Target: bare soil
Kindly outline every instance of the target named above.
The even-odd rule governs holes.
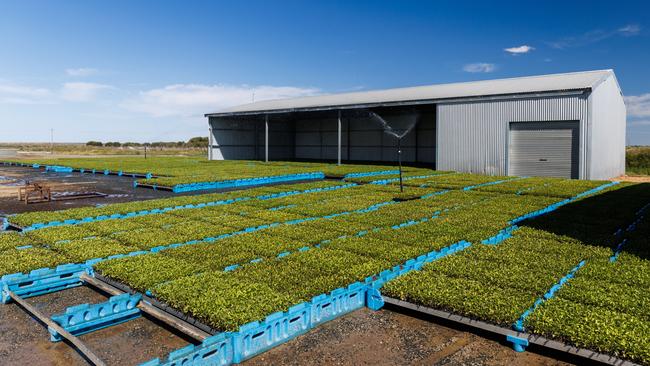
[[[33,318],[15,303],[4,305],[0,304],[0,364],[5,365],[55,366],[89,365],[71,346],[63,342],[51,342],[46,327]],[[79,337],[94,353],[108,365],[136,365],[157,357],[164,358],[172,351],[188,345],[188,341],[149,319],[141,317],[121,324],[84,335]],[[105,296],[85,286],[27,299],[31,304],[35,306],[46,316],[64,312],[67,307],[84,303],[98,303],[106,300]]]
[[[611,180],[616,181],[630,182],[641,183],[650,183],[650,176],[645,176],[641,175],[637,176],[633,175],[622,175]]]
[[[564,366],[570,363],[532,352],[516,353],[507,344],[485,338],[467,331],[451,328],[416,317],[385,309],[375,312],[368,309],[362,309],[343,317],[329,322],[287,343],[245,362],[246,366],[261,365],[530,365]],[[2,365],[56,366],[63,365],[87,365],[86,361],[68,344],[61,342],[51,343],[46,328],[14,303],[0,306],[0,359]],[[190,341],[149,319],[142,317],[122,324],[80,336],[90,349],[109,365],[135,365],[157,357],[162,359],[172,351],[188,345]],[[27,300],[47,316],[63,312],[66,307],[83,303],[96,303],[105,301],[107,297],[90,288],[83,286]]]
[[[419,318],[385,309],[375,312],[368,309],[362,309],[346,316],[324,324],[308,333],[243,363],[247,366],[268,365],[523,365],[572,365],[567,362],[531,352],[517,353],[508,345],[465,331],[454,329]]]

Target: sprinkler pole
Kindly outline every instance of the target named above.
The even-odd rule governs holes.
[[[392,129],[390,125],[380,116],[376,112],[368,111],[369,116],[373,119],[378,121],[382,126],[384,132],[396,138],[397,140],[398,154],[399,174],[400,192],[403,192],[403,179],[402,175],[401,152],[401,139],[409,133],[416,125],[418,121],[417,114],[414,122],[405,130],[400,133]]]
[[[399,178],[400,188],[400,192],[403,192],[403,186],[402,173],[401,154],[401,138],[398,138],[398,154],[399,174]]]

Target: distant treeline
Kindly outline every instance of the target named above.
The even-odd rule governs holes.
[[[646,146],[632,146],[627,148],[626,161],[626,169],[628,174],[633,174],[650,175],[650,147]]]
[[[89,141],[85,144],[88,146],[103,147],[142,147],[167,148],[207,148],[208,142],[208,137],[194,137],[185,142],[186,141],[170,142],[148,142],[144,143],[132,142],[109,142],[103,143],[99,141]]]

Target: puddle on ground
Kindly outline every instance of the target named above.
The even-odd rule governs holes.
[[[81,195],[92,195],[98,197],[106,197],[108,196],[100,192],[90,191],[66,191],[64,192],[52,192],[52,198],[64,198]]]
[[[23,185],[25,184],[25,180],[16,178],[15,176],[1,175],[0,176],[0,187],[10,187]]]
[[[128,197],[131,195],[127,194],[110,194],[105,197],[107,198],[123,198]]]
[[[47,172],[29,167],[20,167],[0,166],[0,215],[6,215],[24,212],[39,211],[48,211],[80,207],[92,207],[99,204],[108,204],[169,197],[182,195],[204,193],[208,192],[192,192],[185,194],[176,194],[172,192],[158,191],[142,188],[133,188],[133,177],[126,177],[84,174],[80,173],[61,173]],[[92,192],[100,192],[106,195],[102,197],[94,197],[26,204],[18,200],[18,188],[28,183],[33,183],[37,182],[46,183],[51,187],[53,196],[57,198],[67,198],[74,195]]]

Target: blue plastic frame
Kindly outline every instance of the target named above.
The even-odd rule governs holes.
[[[138,216],[161,213],[175,210],[200,208],[210,206],[229,204],[252,199],[257,199],[264,200],[294,195],[320,192],[323,191],[329,191],[348,188],[358,186],[355,182],[335,186],[319,188],[315,188],[299,191],[288,191],[262,195],[253,197],[244,197],[206,202],[202,203],[172,206],[156,208],[148,210],[134,211],[123,214],[100,215],[93,217],[86,217],[78,219],[69,219],[61,221],[54,221],[43,223],[35,223],[22,229],[23,232],[38,230],[43,228],[56,226],[75,225],[97,221],[113,219],[126,219]],[[7,228],[10,224],[9,219],[3,219],[3,230]]]
[[[222,189],[236,188],[270,184],[304,180],[316,180],[325,178],[325,174],[322,172],[313,172],[311,173],[304,173],[284,175],[263,177],[250,178],[208,182],[203,182],[184,184],[179,184],[172,187],[174,193],[195,191],[199,190]]]
[[[137,306],[142,298],[142,294],[132,294],[125,293],[120,295],[110,297],[108,301],[96,304],[84,304],[68,307],[64,313],[51,316],[51,319],[67,331],[75,336],[88,333],[122,323],[140,316],[141,312]],[[52,342],[57,342],[62,340],[62,336],[55,329],[48,327],[50,337]]]
[[[437,251],[433,251],[373,276],[366,278],[364,282],[355,282],[344,288],[338,288],[329,293],[316,296],[310,301],[293,306],[288,311],[273,313],[260,322],[251,322],[240,327],[239,331],[221,333],[206,339],[199,345],[186,347],[173,352],[164,360],[154,359],[144,363],[140,366],[205,365],[228,365],[242,362],[290,340],[324,323],[366,306],[376,310],[384,304],[378,291],[386,282],[410,271],[420,269],[423,265],[465,249],[472,245],[468,242],[462,241]]]
[[[366,278],[363,285],[359,283],[352,284],[347,289],[337,289],[328,295],[324,294],[314,297],[311,302],[306,305],[300,304],[303,308],[309,306],[313,307],[310,320],[310,328],[329,320],[333,319],[357,308],[358,303],[354,301],[352,306],[341,305],[347,296],[352,296],[351,290],[357,295],[362,290],[364,305],[376,310],[384,305],[379,290],[386,282],[414,270],[419,270],[426,264],[470,247],[472,243],[461,241],[450,246],[407,261],[402,265],[396,266],[389,270],[382,271],[379,275]],[[241,327],[248,334],[254,330],[257,337],[268,341],[255,344],[251,338],[245,338],[247,343],[242,345],[242,338],[239,332],[219,334],[223,352],[218,354],[222,363],[214,363],[221,365],[227,365],[233,363],[239,363],[282,343],[298,335],[282,337],[272,336],[273,324],[267,324],[282,319],[286,319],[287,313],[277,313],[271,315],[261,323],[255,322],[247,324]],[[179,365],[186,360],[195,360],[195,365],[213,364],[209,358],[190,358],[196,354],[202,354],[208,346],[203,344],[186,350],[182,360],[170,354],[169,358],[161,363],[157,358],[141,365],[149,366],[170,365]],[[502,230],[496,235],[483,241],[486,244],[496,245],[511,236],[512,232],[517,229],[516,224]],[[585,264],[583,260],[571,272],[561,279],[559,283],[552,287],[545,296],[549,298]],[[513,344],[513,348],[518,352],[523,352],[528,345],[528,339],[508,335],[507,341]],[[561,203],[566,204],[586,195],[595,193],[617,183],[613,182],[582,193]],[[552,211],[558,207],[557,204],[535,212],[537,216]],[[332,306],[332,311],[323,311],[324,304],[328,304],[325,308]],[[232,350],[232,354],[224,354],[228,350]],[[527,218],[535,216],[523,215]]]
[[[84,264],[66,264],[53,268],[45,268],[34,270],[27,274],[19,273],[5,275],[0,278],[0,285],[2,289],[2,303],[7,303],[11,301],[8,290],[23,298],[37,296],[81,285],[80,274],[93,274],[92,266]]]

